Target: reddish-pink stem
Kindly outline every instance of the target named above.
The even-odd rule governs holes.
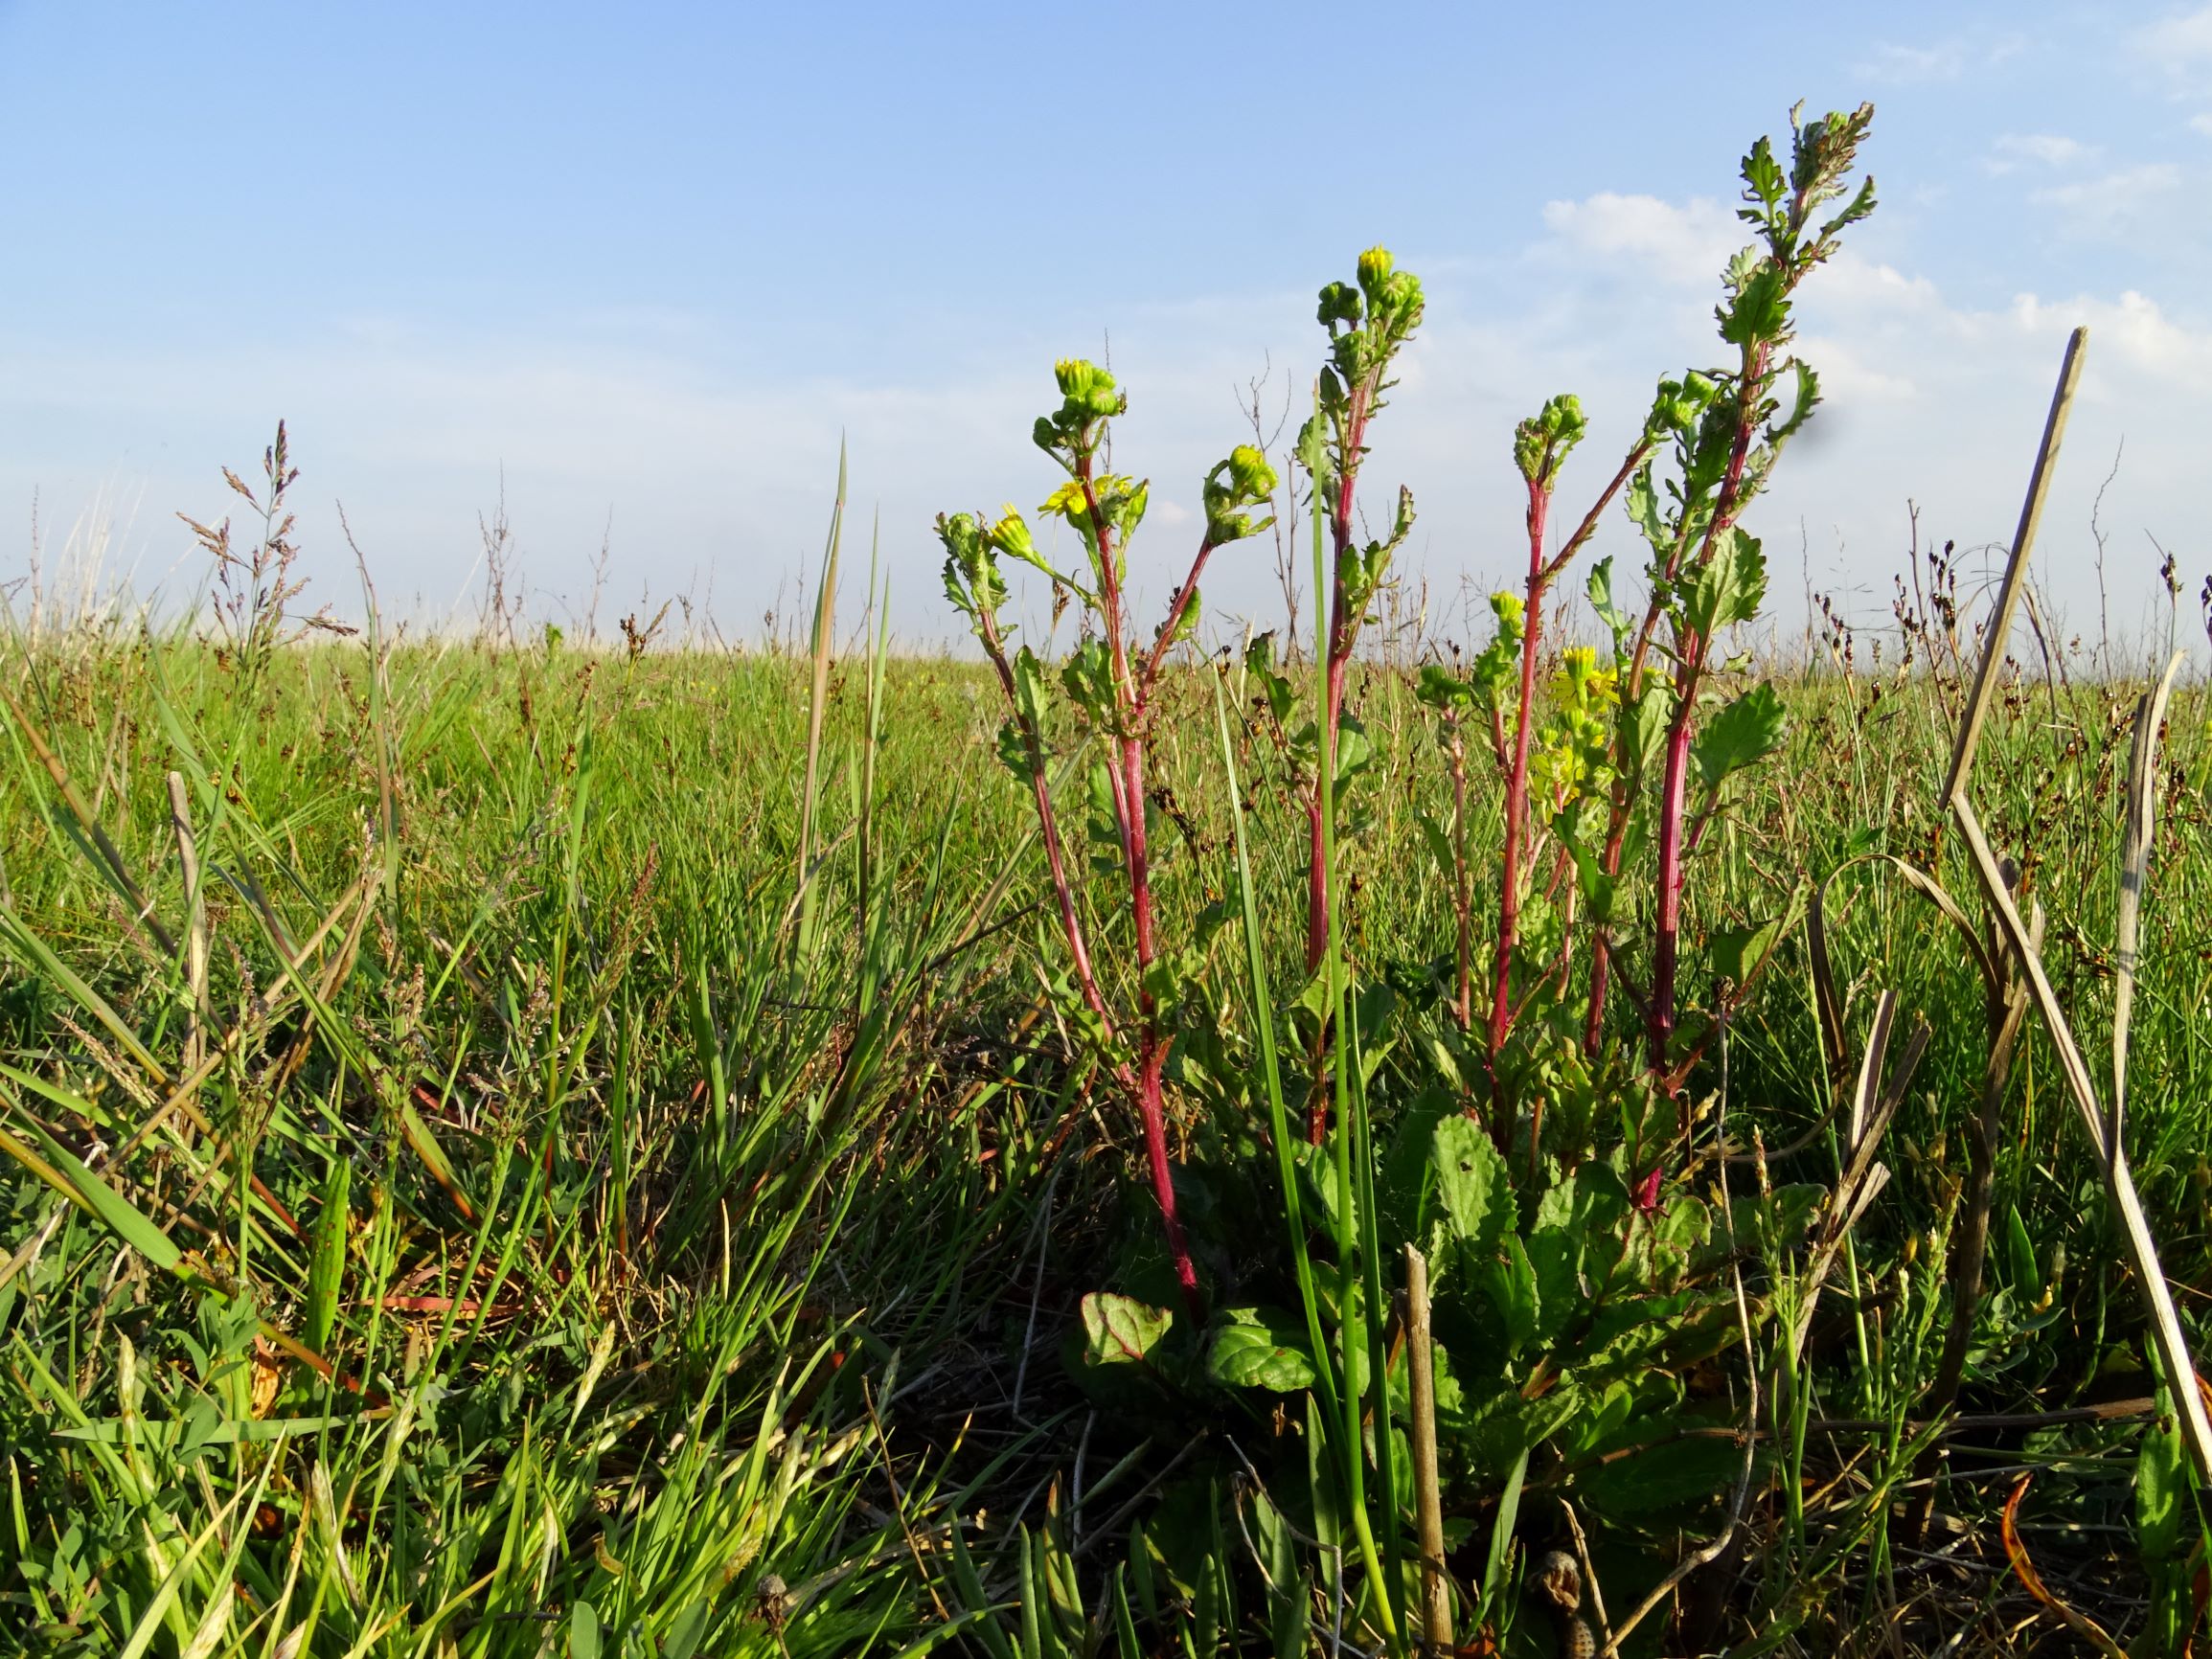
[[[1669,727],[1664,779],[1659,811],[1657,907],[1652,986],[1648,1018],[1648,1064],[1654,1075],[1665,1071],[1676,1028],[1676,989],[1683,872],[1682,821],[1691,732],[1686,713],[1690,705],[1687,693],[1681,693],[1680,712]],[[1686,666],[1678,683],[1694,680]]]
[[[1081,992],[1110,1041],[1115,1026],[1099,988],[1077,907],[1051,796],[1040,734],[1032,729],[1019,713],[1015,677],[993,618],[986,610],[981,619],[983,642],[1021,730],[1028,755],[1033,795],[1059,914]]]
[[[1327,653],[1326,695],[1316,722],[1319,741],[1332,761],[1335,754],[1350,659],[1360,619],[1351,614],[1342,573],[1343,556],[1350,547],[1357,468],[1374,391],[1364,381],[1353,388],[1346,423],[1341,473],[1331,515],[1332,546],[1334,554]],[[1317,755],[1314,780],[1308,801],[1310,850],[1307,970],[1310,975],[1319,969],[1326,956],[1332,919],[1328,876],[1321,771]],[[1310,1145],[1319,1147],[1326,1139],[1329,1104],[1327,1091],[1319,1085],[1327,1037],[1326,1023],[1316,1036],[1312,1057],[1315,1079],[1308,1113],[1307,1134]]]
[[[1194,1321],[1202,1323],[1206,1312],[1179,1216],[1168,1153],[1162,1078],[1173,1036],[1161,1031],[1150,982],[1156,950],[1145,821],[1144,747],[1149,693],[1159,663],[1157,651],[1141,677],[1132,670],[1128,652],[1111,534],[1097,502],[1091,463],[1086,456],[1077,471],[1099,553],[1102,609],[1121,726],[1119,764],[1109,768],[1122,834],[1135,943],[1139,1011],[1136,1104],[1147,1144],[1148,1165],[1176,1276]],[[1179,593],[1170,618],[1180,617],[1211,548],[1203,545],[1190,577]]]
[[[1528,764],[1541,628],[1541,607],[1546,579],[1542,544],[1551,492],[1540,475],[1528,481],[1527,527],[1529,549],[1517,722],[1506,787],[1503,859],[1499,905],[1499,927],[1494,961],[1488,1057],[1494,1103],[1502,1104],[1499,1061],[1513,1020],[1510,989],[1512,962],[1517,944],[1522,878],[1522,846],[1528,804]],[[1502,1139],[1504,1128],[1501,1113],[1492,1131]]]

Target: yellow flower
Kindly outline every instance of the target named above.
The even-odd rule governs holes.
[[[1087,505],[1083,486],[1078,480],[1070,479],[1059,487],[1038,510],[1041,514],[1060,516],[1074,522],[1087,516]]]

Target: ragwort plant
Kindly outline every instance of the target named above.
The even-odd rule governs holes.
[[[1414,517],[1404,491],[1385,537],[1356,540],[1355,487],[1393,362],[1421,318],[1420,284],[1378,249],[1320,296],[1331,353],[1293,459],[1311,510],[1316,605],[1309,694],[1258,641],[1223,683],[1220,727],[1243,910],[1247,1041],[1225,1030],[1180,1051],[1216,1104],[1266,1106],[1210,1137],[1229,1162],[1214,1222],[1272,1187],[1288,1257],[1254,1261],[1249,1234],[1216,1250],[1236,1301],[1207,1321],[1166,1150],[1163,1076],[1177,1004],[1199,1005],[1203,954],[1161,944],[1149,880],[1144,783],[1160,663],[1196,624],[1195,582],[1213,548],[1261,527],[1243,517],[1276,484],[1259,452],[1242,450],[1208,476],[1205,538],[1149,650],[1130,647],[1122,553],[1144,510],[1144,486],[1096,470],[1106,424],[1127,402],[1102,370],[1061,365],[1062,410],[1037,429],[1069,477],[1048,503],[1082,537],[1088,579],[1053,568],[1019,515],[942,519],[948,590],[985,646],[1010,708],[999,753],[1033,794],[1070,968],[1063,996],[1144,1121],[1152,1181],[1197,1342],[1169,1341],[1170,1315],[1124,1295],[1084,1298],[1092,1364],[1136,1362],[1170,1395],[1306,1422],[1303,1451],[1251,1476],[1325,1546],[1317,1565],[1334,1629],[1400,1652],[1414,1639],[1407,1572],[1428,1548],[1408,1539],[1414,1480],[1396,1259],[1410,1249],[1432,1265],[1439,1477],[1465,1516],[1479,1492],[1505,1492],[1458,1623],[1501,1636],[1517,1612],[1512,1583],[1521,1494],[1574,1498],[1608,1537],[1656,1558],[1729,1488],[1749,1481],[1725,1376],[1760,1364],[1738,1263],[1795,1248],[1822,1193],[1785,1186],[1715,1207],[1689,1192],[1687,1083],[1772,951],[1786,918],[1706,937],[1711,998],[1687,1021],[1681,960],[1685,875],[1739,776],[1782,740],[1781,699],[1722,652],[1765,600],[1766,560],[1739,521],[1817,401],[1818,380],[1790,352],[1795,290],[1873,204],[1871,182],[1843,195],[1871,110],[1794,125],[1787,166],[1763,139],[1745,160],[1745,216],[1760,239],[1728,264],[1718,322],[1734,363],[1664,379],[1628,451],[1563,542],[1552,546],[1555,494],[1587,422],[1575,398],[1556,397],[1515,433],[1529,560],[1521,590],[1496,598],[1497,632],[1463,678],[1432,667],[1421,683],[1454,761],[1453,824],[1433,833],[1458,925],[1447,991],[1358,958],[1344,925],[1345,786],[1373,764],[1373,744],[1347,703],[1360,628]],[[1280,1005],[1270,986],[1228,712],[1255,691],[1305,812],[1306,983]],[[1117,1018],[1081,922],[1080,886],[1055,821],[1056,708],[1070,736],[1107,751],[1103,782],[1134,937],[1136,1007]],[[1640,624],[1615,602],[1610,559],[1592,568],[1586,591],[1610,646],[1552,648],[1556,586],[1620,501],[1652,549]],[[1045,664],[1008,646],[1000,556],[1036,565],[1093,620],[1050,697]],[[1487,748],[1503,799],[1495,929],[1477,998],[1466,755]],[[1299,1114],[1287,1097],[1277,1026],[1308,1034],[1313,1083]],[[1638,1016],[1625,1034],[1608,1010],[1618,984]],[[1255,1180],[1262,1143],[1272,1143],[1274,1180]],[[1628,949],[1638,917],[1652,929],[1643,953]],[[1424,1023],[1425,996],[1448,1015],[1441,1029]]]
[[[1258,448],[1238,446],[1203,481],[1204,527],[1189,570],[1149,643],[1139,644],[1128,601],[1128,549],[1147,512],[1149,483],[1101,469],[1112,420],[1126,412],[1129,399],[1106,370],[1082,360],[1063,360],[1055,367],[1062,405],[1035,423],[1034,440],[1067,474],[1038,511],[1063,520],[1078,535],[1086,560],[1083,572],[1060,572],[1039,551],[1027,520],[1010,506],[995,522],[966,513],[939,517],[946,595],[965,613],[995,671],[1011,711],[997,740],[1000,758],[1032,790],[1073,984],[1064,1011],[1083,1025],[1142,1125],[1150,1173],[1181,1292],[1194,1319],[1203,1320],[1204,1304],[1176,1205],[1163,1096],[1178,986],[1192,971],[1179,952],[1162,949],[1153,893],[1154,846],[1146,771],[1160,670],[1177,645],[1195,633],[1201,612],[1197,583],[1214,550],[1267,528],[1249,511],[1270,500],[1276,474]],[[1135,1004],[1117,1017],[1092,956],[1053,795],[1051,732],[1054,721],[1046,667],[1029,647],[1009,648],[1013,627],[1000,617],[1008,596],[998,561],[1004,556],[1031,565],[1049,577],[1058,595],[1074,596],[1095,626],[1058,674],[1063,704],[1083,739],[1105,753],[1097,774],[1127,889]]]
[[[1635,442],[1573,534],[1552,554],[1545,539],[1562,467],[1587,429],[1578,399],[1559,396],[1516,430],[1515,460],[1527,490],[1528,572],[1522,591],[1494,596],[1497,631],[1463,678],[1431,664],[1420,692],[1442,717],[1448,752],[1474,722],[1485,726],[1504,794],[1504,827],[1483,1057],[1499,1148],[1514,1138],[1519,1098],[1531,1099],[1531,1139],[1540,1135],[1540,1096],[1559,1082],[1557,1044],[1516,1087],[1511,1038],[1525,1019],[1556,1034],[1571,994],[1578,921],[1587,938],[1580,1038],[1586,1063],[1605,1056],[1612,989],[1623,987],[1638,1014],[1647,1081],[1663,1096],[1678,1096],[1730,1011],[1740,1004],[1782,931],[1780,920],[1709,937],[1713,1004],[1685,1026],[1681,964],[1685,872],[1723,806],[1729,781],[1781,745],[1786,712],[1768,684],[1740,684],[1748,658],[1723,653],[1732,633],[1760,616],[1768,581],[1763,547],[1739,523],[1820,398],[1816,374],[1790,352],[1796,289],[1836,249],[1839,233],[1874,210],[1872,179],[1844,194],[1873,112],[1867,107],[1793,125],[1787,169],[1763,138],[1743,161],[1744,218],[1760,239],[1729,261],[1716,320],[1736,363],[1663,379]],[[1560,652],[1547,711],[1539,696],[1548,597],[1618,497],[1650,548],[1645,612],[1636,621],[1617,602],[1611,557],[1592,566],[1585,593],[1608,641],[1606,660],[1579,645]],[[1648,869],[1651,936],[1639,962],[1624,946],[1631,914],[1622,898]],[[1464,823],[1454,827],[1454,866],[1465,872]],[[1471,1024],[1471,999],[1461,967],[1461,1021]]]

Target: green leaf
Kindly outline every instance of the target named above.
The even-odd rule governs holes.
[[[2042,1286],[2032,1241],[2017,1205],[2008,1205],[2006,1216],[2006,1250],[2013,1286],[2022,1298],[2032,1301],[2041,1294]]]
[[[335,1323],[344,1266],[349,1213],[348,1207],[352,1164],[345,1156],[333,1158],[324,1185],[321,1209],[312,1241],[307,1306],[307,1345],[320,1354],[325,1352]]]
[[[1708,641],[1722,629],[1756,617],[1764,602],[1768,576],[1760,542],[1733,526],[1715,535],[1710,554],[1697,571],[1686,604],[1688,620],[1699,635]]]
[[[155,1266],[184,1273],[181,1250],[157,1224],[31,1119],[22,1113],[17,1120],[36,1146],[38,1157],[12,1137],[0,1130],[0,1148],[85,1208]],[[11,1068],[0,1068],[16,1080],[25,1080]]]
[[[1430,1086],[1420,1091],[1403,1109],[1390,1146],[1383,1158],[1376,1185],[1376,1198],[1383,1244],[1392,1250],[1409,1241],[1425,1244],[1430,1221],[1438,1215],[1432,1137],[1438,1124],[1460,1109],[1448,1090]]]
[[[1081,1313],[1085,1331],[1084,1362],[1093,1365],[1143,1362],[1173,1324],[1173,1310],[1150,1306],[1117,1293],[1092,1292],[1082,1299]]]
[[[1731,299],[1717,309],[1721,336],[1727,343],[1741,347],[1775,340],[1786,330],[1789,311],[1788,281],[1782,269],[1770,261],[1760,261]]]
[[[573,1604],[570,1621],[568,1649],[571,1659],[598,1659],[601,1651],[601,1625],[596,1610],[590,1601],[579,1600]]]
[[[1302,1320],[1294,1322],[1288,1314],[1263,1308],[1238,1308],[1225,1311],[1225,1323],[1216,1336],[1206,1362],[1207,1375],[1229,1387],[1257,1387],[1285,1395],[1312,1386],[1318,1373],[1307,1349]]]
[[[1787,729],[1787,711],[1779,693],[1769,684],[1760,683],[1729,703],[1702,728],[1693,742],[1692,755],[1706,788],[1717,789],[1731,773],[1766,758],[1780,747]]]
[[[1634,776],[1657,751],[1670,716],[1673,688],[1665,676],[1654,676],[1633,703],[1625,703],[1620,711],[1618,730],[1624,774]]]
[[[1742,987],[1764,961],[1781,928],[1781,919],[1776,919],[1745,928],[1713,930],[1708,941],[1708,962],[1716,980]]]
[[[1335,779],[1339,791],[1351,781],[1369,768],[1375,757],[1375,750],[1362,723],[1347,709],[1341,714],[1336,741]]]
[[[1801,429],[1821,398],[1818,377],[1814,371],[1803,361],[1792,358],[1790,363],[1794,380],[1792,408],[1787,419],[1769,428],[1767,439],[1769,445],[1778,446]]]
[[[1494,1250],[1512,1223],[1514,1209],[1508,1171],[1486,1131],[1465,1113],[1455,1112],[1438,1121],[1431,1134],[1431,1161],[1439,1201],[1454,1234],[1482,1255]]]
[[[1578,1475],[1576,1483],[1594,1507],[1613,1515],[1633,1516],[1683,1505],[1716,1500],[1730,1489],[1742,1469],[1744,1452],[1732,1436],[1698,1436],[1642,1447]]]
[[[995,742],[995,757],[1008,771],[1023,782],[1029,782],[1033,776],[1026,739],[1017,721],[1010,718],[1000,724]]]
[[[1819,1208],[1828,1196],[1826,1188],[1811,1183],[1795,1183],[1777,1186],[1751,1205],[1738,1204],[1735,1208],[1736,1223],[1733,1229],[1738,1248],[1751,1249],[1769,1257],[1777,1257],[1800,1245]]]
[[[707,1602],[703,1599],[691,1603],[675,1620],[662,1648],[663,1659],[692,1659],[705,1631],[710,1609]]]
[[[2138,1455],[2135,1488],[2137,1538],[2144,1557],[2155,1563],[2170,1560],[2178,1551],[2190,1489],[2185,1451],[2177,1426],[2170,1414],[2155,1420],[2145,1431]]]
[[[1629,1196],[1619,1174],[1607,1165],[1586,1162],[1573,1174],[1545,1191],[1525,1245],[1537,1291],[1537,1338],[1547,1341],[1557,1338],[1588,1301],[1582,1281],[1585,1250],[1593,1242],[1618,1239],[1630,1212]]]
[[[1462,717],[1472,709],[1474,692],[1466,680],[1449,672],[1439,664],[1423,664],[1416,689],[1417,698],[1424,704],[1443,714]]]
[[[1535,1270],[1526,1248],[1516,1234],[1507,1234],[1500,1254],[1482,1264],[1477,1279],[1502,1322],[1509,1357],[1533,1343],[1538,1335],[1539,1293]]]
[[[1612,590],[1613,559],[1610,556],[1593,563],[1585,586],[1586,596],[1594,613],[1613,639],[1615,658],[1626,658],[1633,625],[1629,615],[1616,603]],[[1641,473],[1647,497],[1650,489],[1649,471],[1648,467]]]

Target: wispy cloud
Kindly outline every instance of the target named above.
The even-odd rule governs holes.
[[[2180,101],[2194,101],[2212,97],[2212,4],[2175,12],[2136,29],[2129,38],[2135,53]],[[2212,132],[2212,113],[2199,113],[2189,124],[2200,132]]]
[[[1954,35],[1931,42],[1916,44],[1886,42],[1877,44],[1870,55],[1854,66],[1854,73],[1863,79],[1892,85],[1924,85],[1957,81],[1973,69],[1997,64],[2025,51],[2025,38],[2015,32],[1979,39]]]
[[[92,449],[91,432],[130,432],[148,503],[220,513],[218,463],[258,449],[269,410],[289,413],[313,506],[302,533],[319,565],[316,598],[343,596],[350,570],[328,501],[342,494],[386,592],[443,609],[469,580],[478,509],[504,484],[538,602],[585,590],[611,502],[615,601],[627,606],[643,581],[664,596],[710,570],[723,625],[745,629],[818,546],[838,441],[851,438],[855,502],[880,511],[901,632],[918,642],[952,636],[935,592],[930,519],[938,510],[1039,500],[1050,477],[1025,434],[1050,395],[1047,366],[1027,342],[1000,343],[943,379],[759,378],[704,361],[643,326],[622,346],[552,333],[458,341],[400,324],[333,330],[311,348],[227,357],[218,375],[191,352],[75,352],[25,333],[0,347],[0,499],[24,499],[42,477],[52,517],[68,515],[66,457]],[[2088,324],[2093,354],[2047,526],[2055,603],[2093,604],[2072,559],[2104,460],[2126,435],[2126,466],[2105,511],[2123,542],[2199,520],[2200,435],[2212,425],[2212,320],[2137,287],[1967,303],[1945,292],[1893,244],[1877,260],[1849,246],[1807,284],[1799,352],[1820,371],[1828,400],[1756,515],[1756,530],[1795,557],[1801,525],[1813,586],[1861,592],[1878,617],[1908,496],[1922,503],[1923,523],[1969,547],[2006,534],[2066,330]],[[1594,428],[1568,492],[1590,485],[1632,434],[1658,375],[1728,360],[1711,320],[1720,268],[1745,236],[1723,202],[1601,192],[1546,205],[1513,257],[1432,268],[1430,316],[1377,437],[1370,495],[1384,502],[1402,479],[1421,501],[1414,562],[1442,587],[1493,577],[1520,509],[1509,452],[1513,423],[1557,391],[1583,395]],[[1270,352],[1295,392],[1317,356],[1305,291],[1212,294],[1129,311],[1114,324],[1115,367],[1133,396],[1117,460],[1154,480],[1155,516],[1134,562],[1157,598],[1187,553],[1197,479],[1242,434],[1234,401]],[[1209,615],[1274,617],[1281,606],[1266,547],[1228,551],[1208,581]],[[166,570],[184,534],[149,511],[143,568]],[[1596,550],[1637,563],[1633,533],[1608,516]]]
[[[2139,165],[2109,171],[2097,177],[2036,190],[2029,198],[2036,204],[2057,210],[2070,230],[2078,234],[2104,234],[2136,220],[2155,210],[2183,183],[2179,166],[2163,162]]]
[[[2012,173],[2025,165],[2060,170],[2085,158],[2092,152],[2080,141],[2067,136],[2052,134],[2008,134],[1997,137],[1983,163],[1984,170],[1993,174]]]
[[[1653,274],[1677,284],[1709,284],[1746,239],[1745,229],[1731,211],[1710,198],[1696,198],[1679,205],[1653,195],[1600,193],[1579,200],[1553,200],[1542,209],[1543,224],[1564,250],[1607,260],[1634,260]]]
[[[2132,39],[2136,48],[2145,55],[2178,71],[2212,65],[2212,5],[2178,12],[2136,30]]]

